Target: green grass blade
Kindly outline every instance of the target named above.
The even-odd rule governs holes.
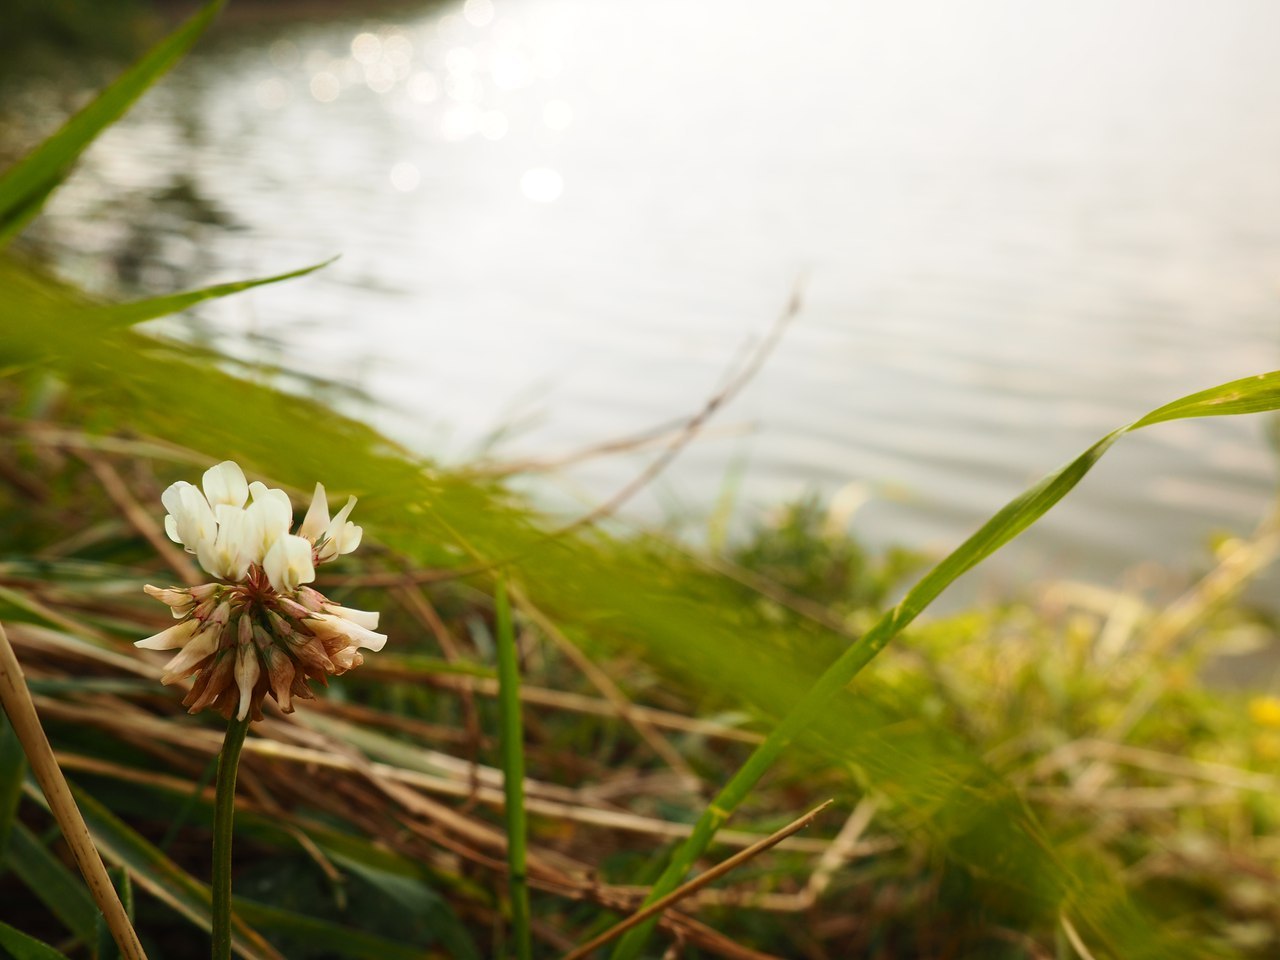
[[[23,824],[15,823],[11,838],[11,860],[14,872],[24,884],[74,936],[87,943],[93,942],[100,913],[81,878],[70,870]]]
[[[504,815],[506,820],[512,930],[516,943],[516,953],[520,960],[528,960],[532,956],[529,901],[527,881],[527,826],[524,805],[524,750],[519,691],[519,666],[510,606],[504,578],[497,581],[495,596],[496,618],[496,645],[499,683],[500,743],[505,796]]]
[[[188,308],[200,302],[223,297],[257,287],[307,275],[332,263],[335,257],[323,262],[299,269],[267,277],[218,284],[195,290],[122,304],[89,307],[86,312],[86,320],[104,329],[128,326],[175,313]]]
[[[1257,376],[1231,382],[1178,399],[1101,438],[1078,457],[1007,504],[966,541],[927,573],[896,607],[886,612],[865,635],[848,647],[786,715],[711,802],[697,822],[693,834],[678,848],[645,902],[652,902],[676,887],[718,831],[794,738],[813,723],[837,694],[894,638],[955,580],[1033,524],[1066,495],[1087,474],[1106,451],[1125,433],[1157,423],[1186,418],[1251,413],[1280,409],[1280,370]],[[613,954],[614,960],[635,960],[656,923],[656,918],[623,936]]]
[[[15,821],[22,789],[26,766],[25,755],[12,727],[4,713],[0,710],[0,876],[7,869],[10,838]]]
[[[15,960],[67,960],[66,956],[48,945],[0,921],[0,948]]]
[[[0,176],[0,244],[13,237],[40,209],[48,196],[69,174],[75,162],[101,131],[112,123],[186,52],[214,18],[222,5],[223,0],[214,0],[149,52],[51,136]]]

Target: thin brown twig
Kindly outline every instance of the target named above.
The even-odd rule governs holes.
[[[554,531],[552,537],[559,537],[595,523],[614,513],[626,502],[656,479],[698,433],[706,422],[722,407],[735,397],[756,375],[781,339],[790,323],[798,316],[802,308],[803,277],[796,280],[783,310],[775,320],[768,334],[749,355],[737,372],[731,375],[723,387],[707,400],[702,409],[687,420],[684,425],[659,456],[644,470],[612,497],[592,510]]]
[[[641,472],[608,500],[571,521],[544,534],[517,553],[491,561],[480,559],[469,567],[408,571],[351,577],[343,582],[363,586],[392,586],[407,582],[424,583],[463,579],[491,572],[519,561],[538,548],[583,528],[591,526],[614,513],[625,503],[656,479],[700,431],[708,420],[743,389],[758,372],[802,307],[802,277],[794,285],[785,307],[765,337],[736,372],[730,375],[725,385],[709,398],[701,409],[688,419],[662,452]]]
[[[41,725],[18,661],[2,625],[0,625],[0,700],[36,778],[88,888],[123,956],[129,960],[146,960],[146,955],[73,798]]]
[[[561,960],[582,960],[599,947],[608,943],[722,876],[809,825],[818,814],[832,804],[834,800],[827,800],[782,829],[730,857],[620,922],[564,956]]]

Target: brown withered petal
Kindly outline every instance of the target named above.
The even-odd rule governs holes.
[[[222,708],[216,705],[219,700],[225,698],[229,691],[234,688],[234,672],[236,657],[234,648],[226,647],[216,654],[211,665],[201,672],[191,690],[183,702],[192,714],[211,706],[223,713]]]
[[[290,695],[295,676],[295,668],[288,656],[274,644],[263,651],[266,667],[266,673],[269,687],[272,695],[284,713],[291,713],[294,709]]]

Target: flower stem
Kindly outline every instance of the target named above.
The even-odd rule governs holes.
[[[212,886],[213,907],[212,916],[212,960],[229,960],[231,953],[231,861],[235,789],[239,758],[249,725],[249,719],[239,720],[234,718],[229,721],[218,763],[214,819]]]

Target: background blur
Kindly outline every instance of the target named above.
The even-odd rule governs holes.
[[[343,258],[311,279],[241,296],[164,325],[232,353],[347,385],[336,401],[418,450],[447,461],[548,459],[690,416],[770,327],[801,276],[806,306],[761,374],[626,516],[706,536],[708,516],[733,502],[732,528],[807,490],[830,496],[852,484],[868,497],[853,526],[869,542],[951,546],[1029,481],[1144,410],[1204,386],[1280,366],[1280,68],[1274,53],[1280,9],[1268,0],[1196,2],[857,2],[494,0],[390,6],[235,0],[210,37],[93,148],[23,241],[68,277],[104,293],[150,293]],[[1075,494],[982,576],[1008,577],[1013,569],[1104,579],[1144,558],[1190,572],[1211,530],[1247,531],[1266,506],[1275,480],[1262,417],[1170,424],[1128,439]],[[46,133],[119,66],[88,40],[129,43],[115,16],[112,30],[77,38],[74,58],[55,29],[45,33],[52,55],[11,57],[0,103],[0,143],[10,158]],[[592,459],[534,483],[548,508],[574,512],[622,487],[651,453]],[[135,4],[139,32],[182,11]]]

